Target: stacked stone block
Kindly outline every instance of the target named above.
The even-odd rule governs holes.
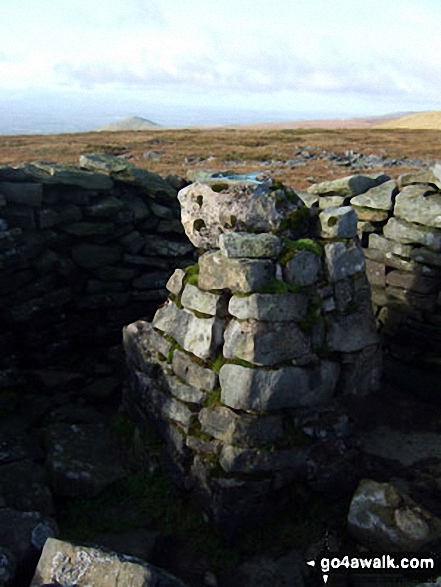
[[[45,164],[26,164],[16,168],[0,166],[0,388],[23,383],[22,375],[29,369],[48,366],[59,367],[63,357],[84,356],[87,348],[93,350],[119,343],[122,325],[140,316],[149,316],[166,293],[165,284],[173,268],[180,264],[188,264],[194,256],[191,245],[186,242],[179,216],[177,190],[160,176],[136,168],[118,157],[89,155],[81,158],[82,169]]]
[[[364,246],[367,274],[371,287],[374,310],[385,353],[385,375],[393,382],[410,390],[428,394],[433,399],[439,388],[441,341],[441,167],[438,163],[433,169],[420,172],[404,174],[395,181],[382,176],[382,183],[344,200],[352,206],[357,213],[359,234]],[[336,182],[327,182],[310,187],[310,192],[318,194],[339,192],[341,185],[355,182],[352,176]]]
[[[223,179],[221,183],[211,180],[191,185],[179,193],[183,224],[189,239],[202,250],[197,265],[184,270],[177,269],[168,282],[169,298],[157,311],[151,323],[138,321],[123,331],[131,381],[126,397],[127,408],[145,427],[153,422],[167,443],[166,462],[177,483],[191,491],[211,519],[227,533],[234,533],[286,504],[286,485],[302,486],[306,483],[326,491],[330,463],[335,465],[332,483],[343,484],[351,477],[342,476],[342,454],[348,463],[352,462],[343,438],[348,431],[342,423],[347,421],[342,403],[347,394],[363,396],[378,386],[380,371],[379,351],[362,248],[356,236],[357,218],[351,207],[325,209],[318,217],[290,190],[267,181]],[[326,460],[326,475],[321,475],[322,459]]]

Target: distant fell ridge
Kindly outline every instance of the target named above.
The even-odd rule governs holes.
[[[97,129],[98,132],[103,131],[127,131],[150,130],[156,130],[164,127],[159,124],[149,120],[141,117],[136,116],[117,121],[117,122],[106,125]]]
[[[381,129],[404,129],[427,130],[441,130],[441,111],[428,111],[424,112],[414,113],[404,117],[386,122],[380,125],[377,125],[376,128]]]

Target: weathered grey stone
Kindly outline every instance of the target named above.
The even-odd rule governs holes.
[[[410,257],[413,246],[407,245],[390,240],[378,234],[371,234],[369,237],[369,247],[374,249],[378,249],[386,254],[391,253],[403,257]]]
[[[0,547],[0,585],[5,586],[12,584],[12,582],[15,576],[17,568],[17,563],[16,558],[10,550],[4,547]]]
[[[308,368],[298,367],[285,367],[273,370],[254,369],[232,364],[223,365],[220,371],[221,399],[223,403],[235,409],[240,409],[261,412],[306,406],[313,406],[327,402],[331,398],[337,382],[340,369],[337,363],[326,361],[322,361],[319,367]]]
[[[198,284],[199,288],[204,290],[221,289],[229,289],[235,292],[242,292],[246,293],[258,290],[264,286],[275,277],[275,267],[273,262],[269,260],[257,259],[253,260],[245,259],[228,259],[219,252],[207,252],[199,258],[199,273]]]
[[[114,196],[108,196],[101,200],[99,200],[87,207],[85,211],[88,216],[99,218],[106,218],[114,215],[122,209],[124,208],[124,203],[118,198]]]
[[[348,528],[350,533],[363,544],[372,548],[384,550],[396,550],[413,551],[418,550],[431,540],[439,537],[441,533],[441,520],[435,517],[423,507],[413,502],[407,494],[401,493],[391,483],[381,483],[368,479],[362,479],[352,499],[348,516]]]
[[[22,511],[37,511],[48,516],[54,513],[54,507],[51,494],[45,483],[46,481],[44,468],[29,459],[26,459],[1,465],[0,486],[0,495],[4,498],[5,506]]]
[[[359,221],[364,221],[374,223],[381,223],[388,219],[389,215],[389,212],[381,210],[376,210],[369,208],[363,208],[359,206],[353,205],[353,209],[356,214]]]
[[[82,218],[82,212],[80,207],[74,204],[67,203],[57,209],[57,211],[59,218],[60,223],[70,223],[80,221]]]
[[[301,319],[306,315],[308,308],[308,298],[306,294],[298,293],[286,293],[282,294],[252,294],[246,297],[238,296],[232,296],[229,303],[228,310],[231,315],[243,320],[252,319],[262,321],[278,322],[291,321],[297,321]]]
[[[377,210],[389,211],[392,210],[393,204],[393,197],[397,191],[397,183],[392,180],[383,183],[379,186],[370,189],[363,194],[351,198],[351,205],[363,208],[369,208]]]
[[[288,283],[300,286],[306,286],[314,284],[318,279],[319,272],[322,266],[320,256],[311,251],[301,250],[294,254],[292,258],[287,262],[284,271],[284,278]]]
[[[314,208],[318,205],[320,200],[319,196],[313,194],[309,194],[308,192],[300,190],[296,190],[295,192],[296,194],[303,202],[308,208]]]
[[[318,207],[322,210],[333,207],[343,207],[347,198],[343,196],[328,196],[324,195],[319,197],[318,202]]]
[[[41,229],[50,228],[58,224],[60,220],[59,214],[55,211],[49,208],[38,211],[38,224]]]
[[[75,245],[72,250],[72,256],[75,262],[81,267],[88,269],[94,269],[116,263],[121,259],[122,251],[122,247],[118,245],[100,245],[84,243],[83,244]]]
[[[306,467],[306,461],[309,451],[309,447],[297,447],[293,449],[276,451],[272,452],[259,449],[242,448],[229,445],[224,445],[220,454],[219,463],[224,471],[228,473],[254,474],[286,469],[294,470],[298,475],[304,474]]]
[[[96,274],[99,279],[106,281],[130,281],[138,275],[138,272],[134,269],[123,267],[113,266],[106,266],[98,269]]]
[[[121,243],[123,247],[128,253],[136,255],[143,248],[144,244],[144,239],[139,231],[132,231],[121,239]]]
[[[172,397],[164,397],[164,400],[162,401],[161,410],[162,415],[182,425],[187,430],[193,415],[190,409],[182,402],[177,400]]]
[[[142,321],[138,321],[123,328],[123,343],[125,354],[128,360],[134,364],[138,369],[142,370],[146,369],[150,372],[152,368],[152,362],[146,361],[145,353],[150,356],[158,353],[164,357],[167,357],[171,349],[171,343],[166,340],[162,335],[155,331],[149,322]]]
[[[387,285],[386,290],[387,295],[401,300],[406,306],[410,306],[429,312],[429,313],[434,312],[436,304],[437,298],[436,294],[422,294],[409,290],[389,285]]]
[[[386,283],[395,287],[399,287],[404,289],[413,291],[424,294],[429,294],[438,292],[440,289],[440,281],[421,275],[401,271],[393,270],[388,273],[386,277]]]
[[[158,531],[151,530],[144,528],[135,528],[120,532],[111,532],[99,533],[93,537],[93,543],[100,546],[98,548],[103,548],[116,552],[123,552],[128,556],[140,558],[145,561],[151,558],[155,550],[159,546],[162,537]]]
[[[41,207],[42,203],[43,192],[42,185],[37,183],[22,183],[2,182],[0,185],[0,194],[4,196],[8,204],[16,204],[29,206],[38,208]]]
[[[202,359],[206,359],[215,355],[218,351],[222,342],[222,337],[223,321],[216,317],[210,318],[198,318],[191,311],[184,309],[179,309],[173,302],[169,301],[163,306],[157,310],[152,323],[154,327],[171,336],[187,351],[192,353]]]
[[[332,282],[348,277],[365,270],[365,259],[363,251],[359,243],[351,242],[347,243],[339,242],[334,243],[325,244],[326,267]]]
[[[409,222],[413,222],[427,226],[437,228],[441,228],[441,192],[435,192],[432,187],[420,184],[405,187],[398,195],[396,199],[394,211],[395,216]]]
[[[144,251],[145,255],[156,255],[167,257],[182,257],[188,255],[194,251],[194,247],[190,244],[192,243],[175,241],[156,235],[147,235],[145,238],[146,245]]]
[[[371,285],[377,287],[385,287],[386,283],[386,266],[382,263],[377,262],[367,258],[366,263],[366,274]]]
[[[406,244],[411,243],[419,243],[437,252],[441,252],[441,230],[433,229],[424,226],[420,226],[395,218],[390,218],[383,231],[386,238]]]
[[[293,322],[259,322],[254,320],[242,322],[232,319],[225,330],[223,351],[224,357],[232,359],[237,358],[251,362],[257,365],[271,366],[292,359],[301,357],[310,353],[310,342],[308,338],[298,325]]]
[[[403,271],[419,274],[436,279],[441,279],[441,274],[439,268],[432,267],[412,260],[401,257],[392,253],[384,253],[377,249],[364,249],[366,258],[383,264],[389,267]]]
[[[181,269],[177,268],[172,274],[167,282],[166,287],[168,291],[175,295],[180,296],[183,286],[183,281],[185,276],[185,272]]]
[[[281,416],[277,415],[264,416],[258,417],[247,414],[237,414],[229,408],[222,406],[210,408],[203,408],[199,413],[198,417],[203,431],[228,444],[247,446],[261,446],[275,441],[282,436],[283,432],[282,420]]]
[[[90,585],[112,587],[123,585],[134,587],[185,587],[184,583],[164,571],[136,558],[89,546],[75,545],[69,542],[52,539],[47,539],[30,587],[40,587],[44,584],[75,585],[79,587],[86,587]]]
[[[30,172],[36,178],[44,184],[57,184],[77,186],[89,190],[107,190],[113,188],[113,183],[109,177],[100,173],[93,173],[79,169],[73,166],[59,166],[48,163],[34,163],[32,164],[25,164],[26,171]]]
[[[18,206],[14,206],[6,207],[2,212],[2,217],[7,221],[8,225],[12,228],[19,227],[25,230],[32,230],[36,228],[35,211],[31,208],[24,206]]]
[[[157,271],[153,271],[148,273],[147,272],[143,274],[139,277],[133,280],[133,287],[137,289],[149,290],[158,289],[164,289],[170,272]]]
[[[142,198],[133,194],[126,194],[124,200],[125,205],[132,214],[134,219],[137,221],[143,220],[149,217],[151,213],[149,208]]]
[[[379,185],[390,179],[388,176],[384,175],[376,178],[360,175],[352,175],[343,178],[314,184],[308,188],[307,192],[311,194],[326,195],[353,196],[364,193],[370,189]]]
[[[190,284],[186,284],[181,297],[181,303],[185,308],[213,316],[224,316],[226,312],[226,301],[225,297],[218,294],[211,293],[206,291],[202,291],[197,287]]]
[[[441,188],[441,184],[439,174],[436,173],[437,165],[435,167],[431,169],[426,170],[422,170],[403,174],[398,177],[398,186],[400,190],[409,185],[416,184],[433,184]]]
[[[417,247],[412,249],[409,255],[411,259],[419,263],[423,263],[428,265],[432,265],[436,267],[441,267],[441,256],[439,253],[423,247]]]
[[[357,216],[352,207],[350,206],[346,206],[342,207],[334,207],[325,209],[319,215],[319,219],[321,227],[321,236],[324,238],[351,238],[356,236],[357,232]]]
[[[156,230],[159,234],[164,233],[164,234],[169,233],[176,233],[180,235],[184,233],[184,230],[182,224],[179,219],[176,218],[172,219],[162,220],[157,224]]]
[[[358,351],[367,346],[378,343],[378,335],[376,330],[374,317],[368,299],[366,304],[359,307],[355,313],[344,315],[338,315],[330,318],[331,322],[328,337],[328,342],[329,350],[333,351],[348,352]]]
[[[175,374],[184,379],[191,386],[207,391],[213,391],[218,386],[218,377],[216,373],[210,369],[203,367],[192,361],[190,356],[183,352],[176,349],[173,354],[172,365]]]
[[[120,461],[117,450],[104,426],[92,424],[72,425],[60,423],[51,425],[47,433],[47,466],[51,473],[54,492],[58,495],[67,496],[96,495],[106,487],[125,474]]]
[[[280,190],[275,190],[282,193],[277,196],[271,191],[269,186],[261,182],[251,181],[231,181],[224,178],[210,182],[210,184],[197,182],[181,190],[178,195],[182,210],[181,215],[182,223],[186,233],[191,242],[197,247],[213,249],[219,246],[219,234],[230,232],[244,232],[263,233],[278,229],[288,209],[294,211],[304,205],[299,198],[296,204]],[[278,197],[284,198],[284,206],[275,203]]]
[[[238,233],[227,233],[219,235],[219,247],[223,255],[229,258],[268,258],[275,259],[279,256],[281,249],[281,240],[275,235],[266,233],[260,234]]]
[[[172,395],[181,401],[184,402],[199,404],[201,403],[205,395],[201,389],[186,384],[181,382],[178,377],[165,374],[164,376],[169,390]]]

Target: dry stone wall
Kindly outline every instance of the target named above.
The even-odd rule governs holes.
[[[352,207],[336,207],[317,212],[308,208],[292,189],[277,184],[267,177],[208,177],[181,190],[178,196],[182,209],[182,221],[188,238],[201,250],[198,263],[184,271],[178,268],[168,282],[169,297],[156,313],[152,322],[137,321],[123,331],[130,376],[125,402],[133,417],[147,427],[153,423],[166,441],[165,462],[178,485],[190,491],[207,514],[228,535],[235,534],[286,506],[289,485],[299,500],[307,487],[336,496],[351,488],[356,478],[356,453],[345,441],[351,430],[344,403],[348,395],[362,397],[378,387],[381,368],[379,348],[365,268],[365,259],[357,234],[357,217]]]
[[[137,169],[125,160],[117,157],[93,155],[81,157],[81,168],[60,167],[50,164],[26,164],[18,168],[0,167],[0,388],[13,386],[23,382],[28,371],[35,367],[57,366],[75,356],[86,357],[88,349],[92,351],[120,342],[121,327],[137,317],[150,315],[166,292],[165,284],[173,268],[190,263],[194,256],[193,248],[184,235],[179,216],[177,189],[187,184],[175,176],[165,180],[158,175]]]
[[[364,247],[367,274],[371,286],[372,298],[378,329],[382,338],[384,354],[384,373],[393,383],[433,400],[437,400],[439,393],[439,379],[441,372],[441,166],[437,164],[432,169],[402,175],[395,181],[386,176],[353,176],[312,186],[308,191],[309,204],[325,208],[331,200],[340,204],[350,204],[357,213],[359,235]],[[381,181],[380,185],[368,185],[374,181]]]

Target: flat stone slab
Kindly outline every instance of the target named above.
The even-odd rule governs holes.
[[[393,180],[385,182],[379,186],[369,189],[368,191],[361,195],[356,196],[351,199],[351,205],[353,205],[364,208],[368,208],[377,210],[390,211],[393,206],[393,197],[397,191],[397,183]]]
[[[211,408],[203,408],[200,412],[198,416],[203,431],[228,444],[248,446],[258,446],[267,444],[273,442],[282,436],[283,432],[282,420],[281,416],[277,415],[264,416],[258,417],[247,414],[238,414],[229,408],[222,406]]]
[[[275,259],[279,256],[282,247],[281,240],[275,235],[266,233],[261,234],[239,233],[227,233],[219,235],[219,246],[220,250],[225,257],[232,258],[268,258]]]
[[[263,287],[275,277],[275,265],[271,260],[257,259],[229,259],[219,252],[207,252],[199,258],[199,272],[198,285],[200,289],[207,290],[229,289],[233,292],[240,292],[247,293],[255,291]]]
[[[285,293],[283,294],[253,294],[244,297],[240,296],[232,296],[229,303],[228,310],[231,315],[244,320],[250,319],[273,322],[274,321],[297,321],[301,319],[306,315],[308,308],[308,298],[305,294],[299,293]]]
[[[230,359],[238,358],[259,365],[272,366],[290,359],[300,358],[310,352],[310,339],[295,322],[261,322],[253,320],[242,322],[232,319],[225,330],[223,353],[224,357]]]
[[[183,282],[185,275],[185,273],[181,268],[177,268],[170,277],[166,284],[167,290],[175,295],[180,295],[183,287]]]
[[[427,226],[437,228],[441,228],[441,192],[435,192],[431,186],[419,185],[406,186],[396,197],[394,212],[395,216],[409,222],[413,222]]]
[[[289,469],[294,471],[300,475],[305,473],[306,467],[306,462],[310,449],[304,446],[291,449],[271,452],[260,449],[244,448],[228,445],[224,445],[219,458],[219,464],[226,473],[252,474],[269,472],[278,470]]]
[[[226,300],[224,296],[201,290],[197,287],[190,284],[186,284],[181,297],[181,303],[185,308],[213,316],[223,316],[226,312]]]
[[[44,584],[49,585],[74,585],[78,587],[100,586],[113,587],[118,587],[123,585],[133,587],[185,587],[185,584],[175,577],[158,568],[154,567],[146,562],[133,557],[115,553],[102,548],[97,548],[49,538],[46,542],[30,587],[40,587]]]
[[[193,361],[190,355],[176,349],[173,354],[172,363],[172,367],[175,374],[185,380],[190,386],[207,391],[213,391],[218,386],[218,375],[212,370],[202,366]]]
[[[356,236],[357,232],[357,215],[351,206],[344,206],[340,207],[329,207],[319,214],[319,220],[321,228],[320,235],[324,238],[352,238]]]
[[[390,179],[387,175],[382,175],[376,178],[360,175],[351,175],[339,179],[313,184],[306,191],[311,194],[322,195],[355,196],[364,193],[370,189],[377,186]]]
[[[320,270],[322,267],[321,257],[313,252],[306,250],[298,250],[286,264],[283,271],[286,282],[292,284],[300,286],[308,286],[317,282]]]
[[[375,324],[375,320],[372,313],[370,306],[366,304],[366,306],[359,309],[357,312],[350,314],[337,315],[330,318],[330,327],[327,340],[330,351],[349,352],[359,351],[370,345],[377,344],[379,339]]]
[[[211,318],[198,318],[193,313],[188,310],[178,308],[173,302],[168,301],[165,305],[158,309],[154,317],[152,324],[155,328],[165,333],[170,336],[185,350],[194,354],[201,359],[206,359],[214,355],[219,349],[222,342],[223,321],[215,317]]]
[[[383,230],[384,236],[389,239],[397,241],[401,243],[408,244],[412,243],[421,244],[436,252],[441,252],[441,231],[434,228],[430,229],[430,228],[412,223],[396,218],[390,218]]]
[[[181,381],[178,377],[170,375],[164,374],[164,376],[168,386],[170,392],[174,397],[183,402],[187,402],[191,403],[200,404],[205,396],[204,392],[200,389],[186,384]]]
[[[48,451],[46,464],[51,474],[53,489],[57,495],[66,496],[96,495],[106,487],[123,476],[125,472],[120,461],[116,447],[104,425],[88,424],[79,425],[59,423],[51,425],[48,429],[46,442]]]
[[[282,409],[313,406],[325,403],[330,400],[334,391],[340,371],[339,364],[328,361],[322,361],[321,365],[315,368],[287,367],[271,370],[247,368],[239,365],[229,364],[223,365],[220,371],[221,397],[222,402],[233,409],[249,410],[257,413]]]

